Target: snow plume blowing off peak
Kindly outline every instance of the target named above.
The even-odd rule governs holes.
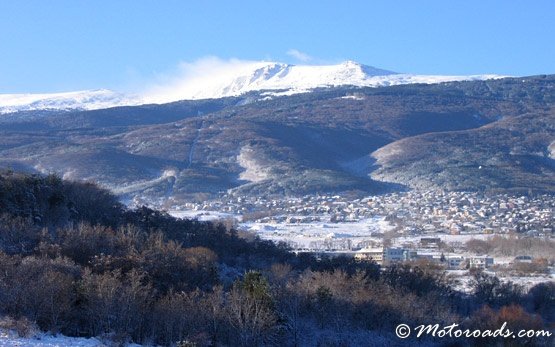
[[[505,77],[496,75],[444,76],[406,74],[398,73],[365,65],[352,61],[347,61],[334,65],[294,65],[276,62],[256,61],[247,61],[234,59],[224,60],[214,57],[208,57],[191,63],[185,62],[180,64],[177,72],[171,77],[165,77],[155,86],[147,90],[144,94],[144,101],[150,103],[161,103],[189,99],[203,99],[235,96],[252,91],[266,91],[271,95],[287,95],[306,92],[316,88],[342,86],[377,87],[405,84],[422,83],[426,84],[466,80],[479,80]]]
[[[146,102],[161,103],[187,99],[204,99],[238,95],[254,89],[245,90],[249,85],[253,88],[265,78],[269,78],[272,73],[283,69],[288,65],[268,62],[247,61],[235,59],[225,60],[215,57],[210,57],[191,62],[181,62],[173,76],[162,76],[157,84],[145,91],[144,96]]]
[[[260,90],[275,90],[288,91],[284,94],[290,94],[308,91],[315,88],[348,85],[362,86],[369,85],[367,78],[378,76],[390,76],[396,74],[393,72],[359,64],[352,61],[348,61],[335,65],[292,65],[283,63],[262,61],[224,60],[214,57],[202,59],[192,63],[181,63],[178,69],[177,76],[172,78],[165,78],[156,86],[146,92],[145,99],[151,102],[159,103],[185,99],[199,99],[235,96],[251,91]]]

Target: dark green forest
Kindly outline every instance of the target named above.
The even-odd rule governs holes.
[[[45,331],[73,336],[95,336],[122,344],[128,342],[174,346],[356,346],[420,345],[463,346],[469,345],[548,346],[554,342],[545,338],[522,338],[509,341],[498,337],[482,339],[398,339],[393,332],[400,322],[413,327],[421,324],[460,325],[466,329],[498,329],[505,321],[510,329],[553,329],[555,318],[555,283],[540,284],[527,291],[515,284],[501,282],[496,278],[480,272],[475,274],[473,295],[454,291],[443,270],[416,264],[400,264],[381,269],[374,263],[355,261],[349,258],[318,259],[309,255],[296,255],[283,246],[260,240],[254,235],[240,232],[225,224],[176,219],[165,213],[144,207],[132,210],[121,204],[115,196],[93,184],[64,181],[55,175],[43,176],[1,171],[0,179],[0,318],[5,326],[7,321],[23,335],[31,324]]]

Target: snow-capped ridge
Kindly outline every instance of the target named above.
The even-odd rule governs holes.
[[[264,96],[277,96],[308,92],[317,88],[322,88],[343,86],[378,87],[403,84],[422,83],[428,84],[464,80],[479,80],[504,77],[496,75],[444,76],[404,74],[377,68],[349,60],[335,65],[293,65],[275,62],[234,62],[229,65],[229,70],[215,69],[212,73],[208,70],[204,75],[191,78],[185,78],[167,86],[155,89],[145,95],[145,99],[152,103],[160,103],[190,99],[204,99],[237,96],[254,91],[264,91]]]
[[[317,88],[323,88],[343,86],[378,87],[403,84],[422,83],[428,84],[464,80],[480,80],[504,77],[496,75],[445,76],[404,74],[381,69],[349,60],[335,65],[294,65],[276,62],[256,61],[234,61],[227,62],[215,59],[203,64],[183,64],[187,72],[162,85],[148,88],[140,95],[128,95],[104,89],[48,94],[0,94],[0,113],[35,110],[46,110],[50,109],[61,110],[77,109],[86,110],[100,109],[118,106],[128,106],[152,103],[159,104],[182,100],[206,99],[236,96],[255,91],[263,91],[266,97],[285,95],[308,92]]]
[[[142,103],[142,99],[138,97],[116,92],[106,89],[97,89],[95,90],[88,90],[58,93],[30,94],[0,94],[0,113],[9,113],[21,111],[48,110],[69,110],[73,109],[86,110],[102,109],[111,107],[122,106],[137,105]]]
[[[185,99],[202,99],[235,96],[254,91],[263,91],[279,90],[281,96],[286,91],[285,95],[309,91],[316,88],[340,86],[344,85],[365,86],[370,84],[365,81],[371,77],[396,75],[395,72],[380,69],[351,61],[347,61],[334,65],[294,65],[276,62],[237,62],[229,63],[229,70],[222,71],[220,67],[206,73],[201,76],[179,80],[169,86],[157,87],[145,96],[149,102],[158,103],[167,102]]]

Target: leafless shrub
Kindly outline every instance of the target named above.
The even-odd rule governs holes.
[[[35,323],[30,321],[28,318],[24,317],[16,319],[6,316],[1,318],[0,319],[0,330],[16,331],[19,337],[31,337],[35,335],[39,332],[39,328]]]

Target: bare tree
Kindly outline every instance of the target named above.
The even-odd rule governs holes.
[[[240,345],[245,346],[258,345],[265,340],[271,337],[271,333],[277,322],[277,318],[274,312],[273,305],[267,281],[257,272],[248,272],[242,281],[236,282],[229,294],[227,304],[230,324],[237,330]]]

